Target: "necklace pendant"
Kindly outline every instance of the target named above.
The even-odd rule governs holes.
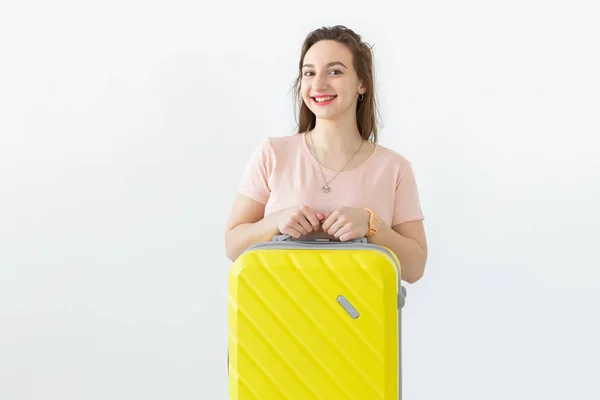
[[[330,188],[328,185],[325,185],[322,187],[322,191],[325,193],[329,193],[331,189]]]

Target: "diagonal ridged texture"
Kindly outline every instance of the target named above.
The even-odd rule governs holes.
[[[230,361],[229,382],[231,400],[397,400],[399,387],[398,330],[397,290],[398,278],[393,262],[385,253],[374,250],[321,250],[258,249],[244,254],[234,263],[229,276],[229,357]],[[361,314],[354,320],[335,299],[342,294]]]

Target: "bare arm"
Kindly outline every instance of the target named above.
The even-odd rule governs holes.
[[[247,248],[254,244],[267,241],[271,241],[273,236],[277,235],[279,232],[277,224],[277,214],[272,214],[263,218],[265,207],[264,205],[248,197],[238,194],[235,199],[232,210],[226,225],[226,255],[231,261],[235,261]]]
[[[377,233],[369,238],[370,243],[381,245],[393,250],[400,260],[402,280],[411,283],[415,283],[423,276],[428,254],[426,238],[423,221],[413,221],[400,224],[393,227],[386,226],[382,224]]]

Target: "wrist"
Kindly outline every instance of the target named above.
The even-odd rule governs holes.
[[[279,212],[275,212],[265,216],[262,220],[258,221],[261,226],[261,232],[263,232],[264,238],[263,236],[264,241],[271,241],[273,237],[281,234],[279,227]]]

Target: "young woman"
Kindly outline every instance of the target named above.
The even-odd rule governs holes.
[[[228,259],[235,260],[249,245],[271,240],[274,235],[288,234],[295,238],[327,237],[342,241],[364,237],[371,243],[386,246],[396,253],[402,265],[402,280],[412,284],[422,277],[427,259],[427,246],[418,189],[410,162],[396,152],[377,144],[376,107],[371,48],[353,31],[342,26],[314,30],[308,35],[302,48],[295,90],[299,107],[298,132],[290,136],[266,138],[253,155],[243,176],[226,228],[226,248]]]

